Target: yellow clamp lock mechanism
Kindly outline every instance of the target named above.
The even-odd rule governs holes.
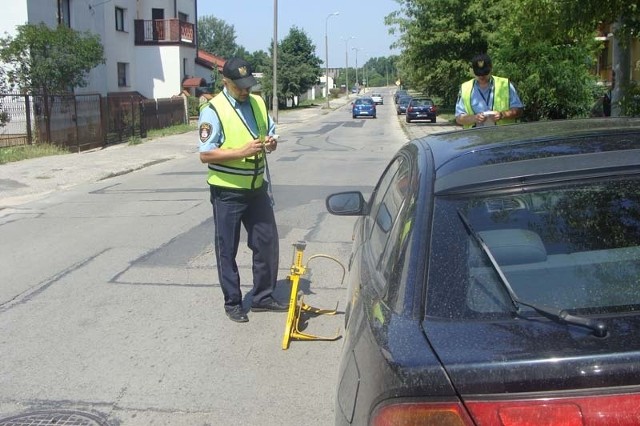
[[[325,337],[302,332],[300,331],[299,326],[300,319],[303,312],[307,312],[316,315],[333,315],[337,313],[337,303],[335,309],[320,309],[307,305],[303,300],[303,295],[299,293],[298,289],[300,277],[304,275],[307,269],[303,262],[303,253],[306,247],[306,242],[299,241],[293,244],[293,261],[288,278],[291,283],[291,289],[289,306],[285,329],[282,344],[282,349],[285,350],[289,347],[290,340],[312,340],[333,341],[339,339],[341,336],[338,331],[335,336]],[[310,257],[309,262],[314,258],[323,257],[336,261],[342,267],[343,273],[343,280],[346,273],[344,266],[336,259],[330,256],[320,254]]]

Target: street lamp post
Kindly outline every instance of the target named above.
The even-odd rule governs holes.
[[[358,71],[358,65],[357,56],[358,52],[360,49],[356,47],[353,47],[352,50],[354,50],[356,53],[355,60],[356,78],[355,84],[359,89]]]
[[[278,45],[277,40],[278,39],[277,34],[278,1],[274,0],[274,13],[273,17],[274,21],[273,44],[273,51],[272,55],[273,63],[273,68],[272,98],[273,121],[278,124],[278,107],[277,84],[277,49]]]
[[[347,98],[349,98],[350,90],[348,82],[348,44],[349,40],[357,38],[354,36],[350,36],[349,38],[343,39],[345,42],[345,64],[346,62],[345,71],[345,80],[346,92]]]
[[[330,108],[329,99],[329,88],[328,65],[328,21],[331,16],[336,16],[340,13],[336,11],[330,14],[326,17],[325,24],[325,76],[326,98],[326,105],[328,110]]]
[[[365,93],[367,90],[367,88],[369,84],[368,77],[367,65],[368,61],[369,55],[365,53],[365,61],[363,69],[364,74],[364,78],[363,82],[365,87]]]

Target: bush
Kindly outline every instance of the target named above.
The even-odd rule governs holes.
[[[333,88],[329,90],[330,96],[330,97],[334,99],[338,98],[341,92],[341,89],[339,88]]]
[[[640,84],[634,81],[633,81],[626,85],[623,91],[624,95],[620,101],[620,111],[622,116],[631,116],[633,117],[640,116]]]
[[[189,96],[187,99],[188,116],[191,117],[198,116],[199,114],[199,106],[200,102],[198,97],[193,96]]]

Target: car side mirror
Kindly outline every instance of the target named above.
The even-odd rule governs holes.
[[[366,214],[366,203],[361,191],[348,191],[346,192],[337,193],[329,195],[326,199],[326,208],[331,214],[345,216],[361,216]]]

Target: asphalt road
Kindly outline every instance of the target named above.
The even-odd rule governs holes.
[[[333,423],[333,395],[342,340],[293,340],[285,351],[282,347],[286,313],[250,313],[248,324],[231,323],[224,314],[211,243],[212,221],[203,165],[197,159],[197,131],[131,146],[125,145],[88,153],[51,157],[0,166],[0,426],[42,424],[44,418],[57,418],[57,424],[116,425],[329,425]],[[279,117],[280,148],[268,156],[274,183],[275,206],[280,236],[280,270],[277,295],[284,300],[289,298],[293,244],[305,240],[304,264],[308,268],[299,285],[306,304],[320,308],[338,308],[337,315],[305,316],[299,324],[301,331],[323,337],[341,335],[343,318],[339,310],[345,296],[346,284],[343,269],[348,263],[354,219],[328,215],[323,203],[327,194],[355,187],[368,193],[394,152],[409,138],[450,128],[443,125],[404,124],[395,113],[390,89],[384,89],[386,103],[379,108],[378,119],[352,119],[346,99],[332,101],[331,112],[318,107]],[[251,270],[250,251],[241,245],[238,262],[245,293],[250,289]]]

